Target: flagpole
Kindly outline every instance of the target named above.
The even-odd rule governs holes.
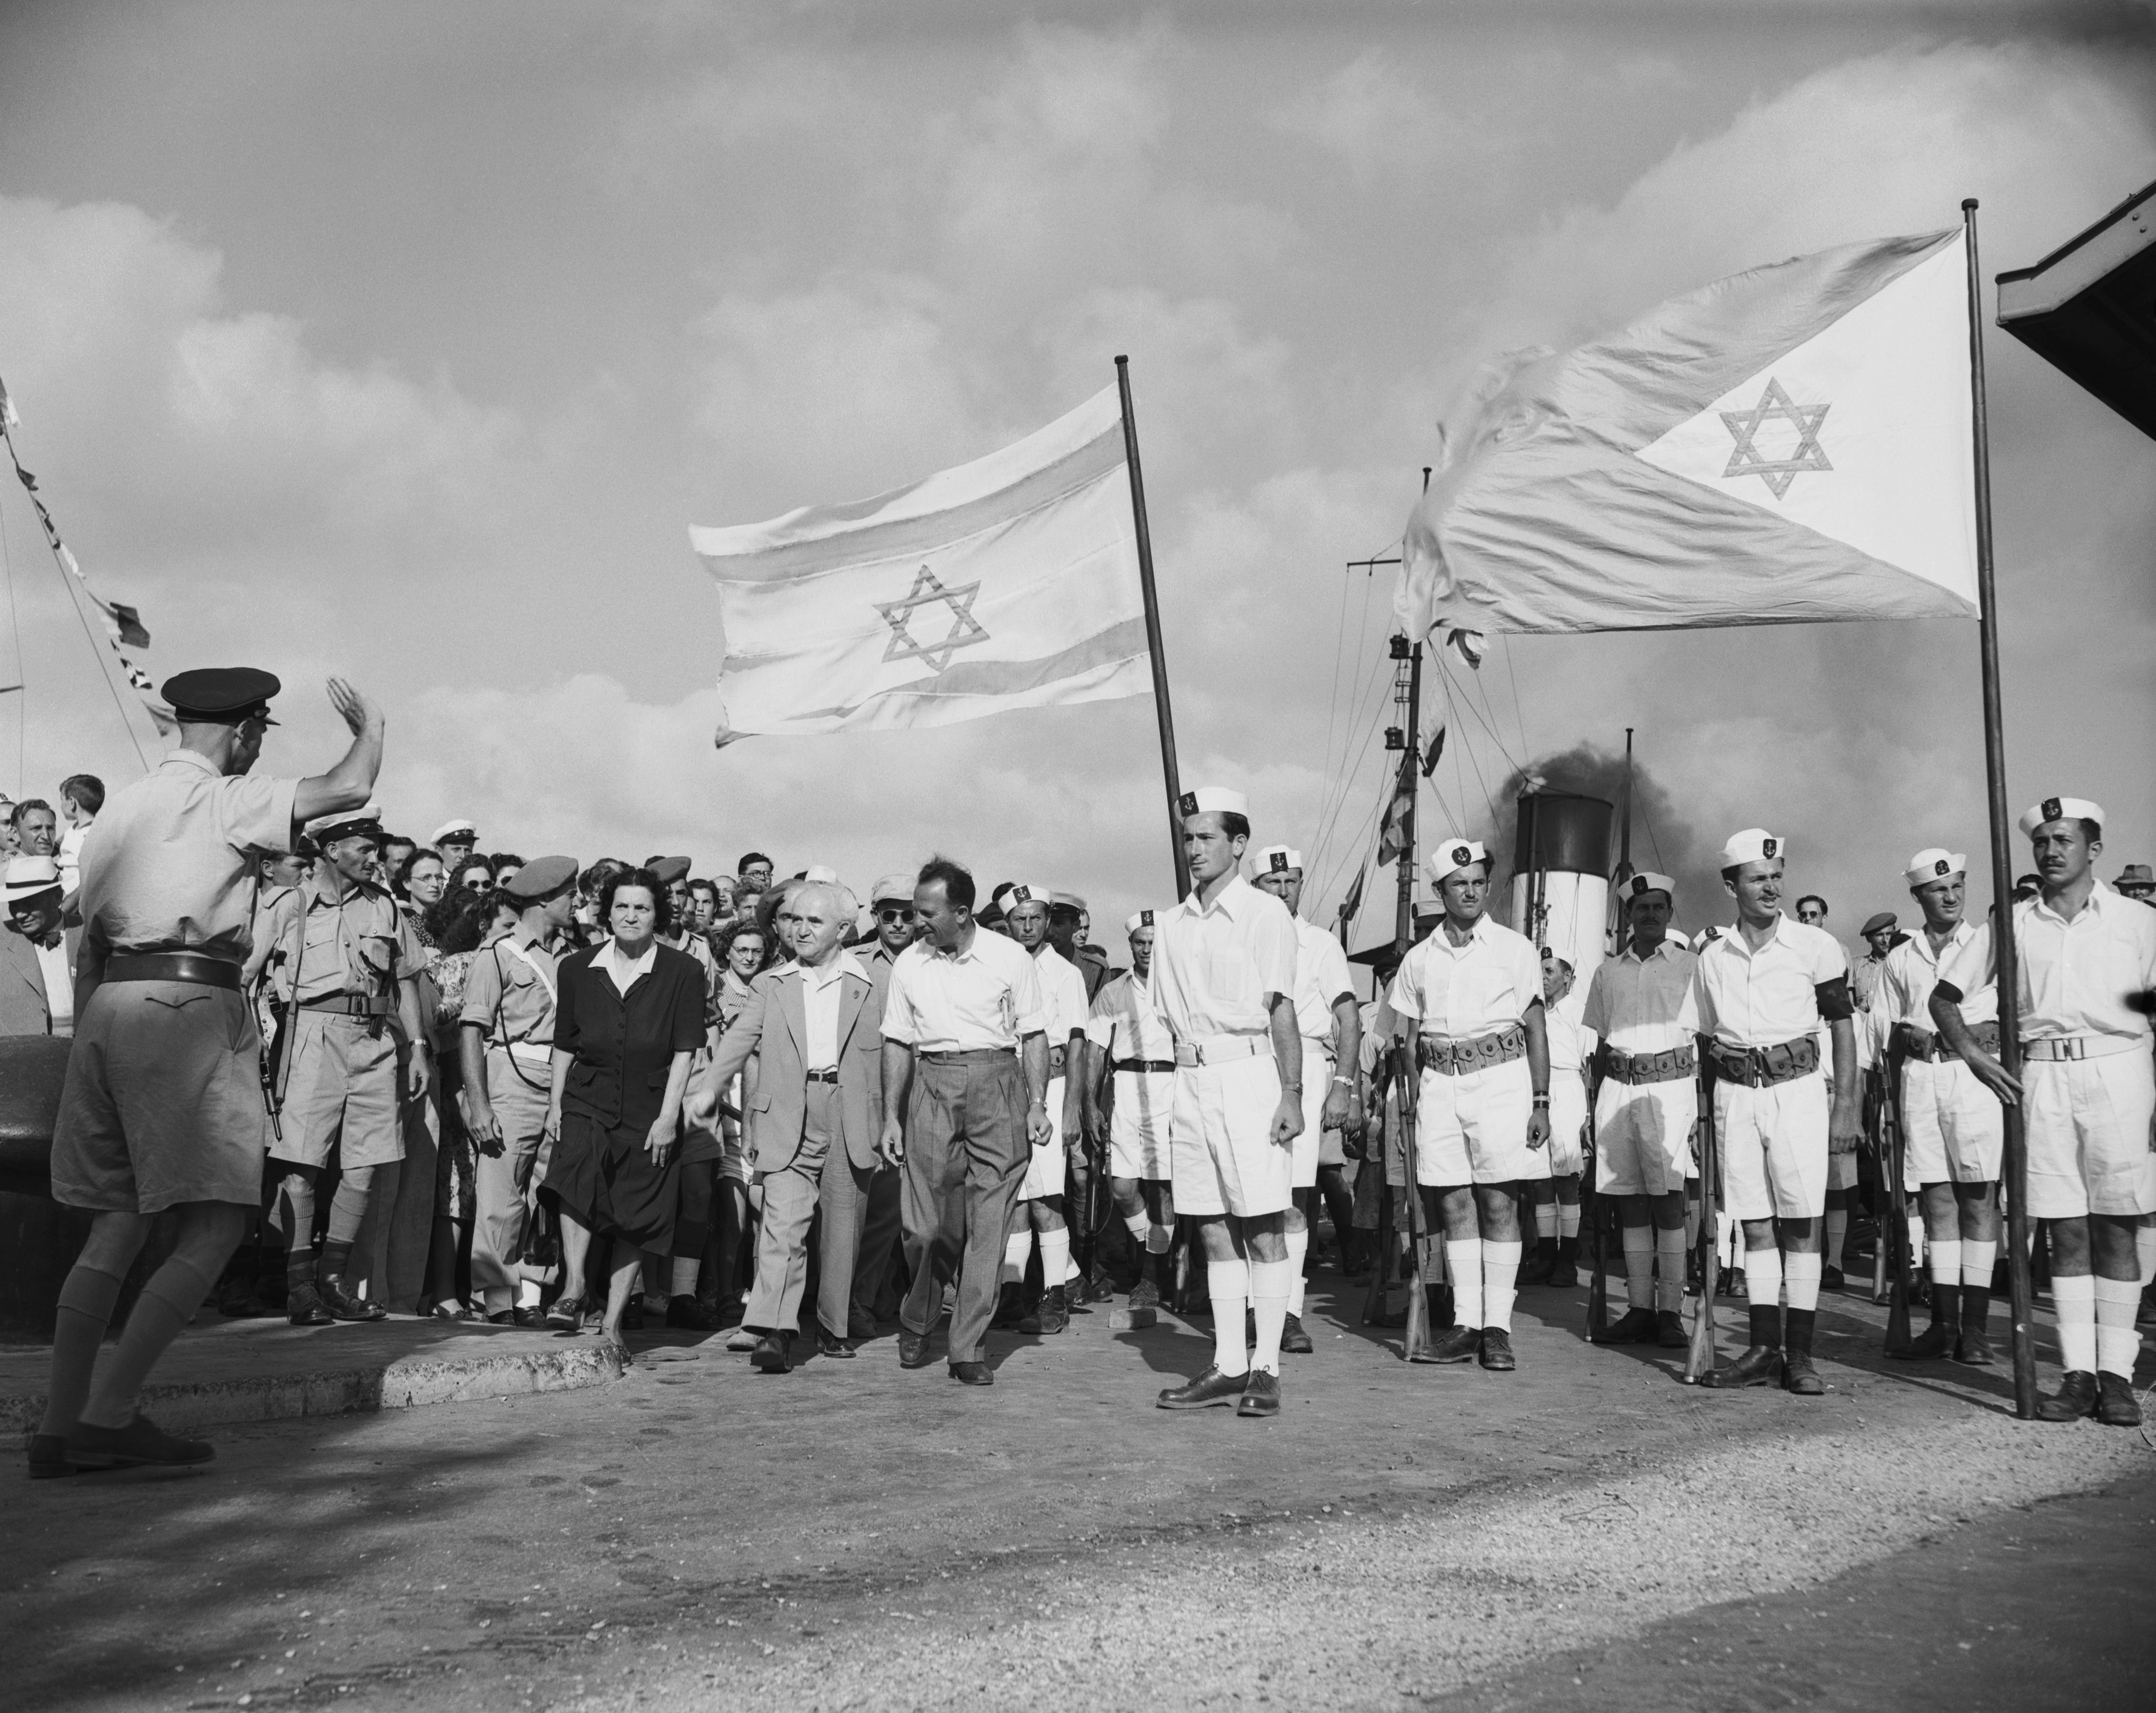
[[[1192,891],[1178,801],[1181,795],[1168,685],[1151,549],[1149,529],[1127,354],[1115,356],[1145,619],[1178,900]]]
[[[1423,648],[1419,641],[1410,648],[1404,751],[1395,797],[1406,804],[1400,828],[1401,849],[1398,861],[1398,897],[1394,950],[1402,959],[1413,943],[1413,894],[1414,877],[1415,826],[1419,798],[1419,700]]]
[[[2023,1069],[2018,1029],[2018,950],[2012,929],[2013,868],[2005,781],[1989,461],[1987,403],[1982,334],[1982,304],[1975,197],[1962,202],[1966,242],[1974,464],[1974,494],[1982,690],[1993,884],[1992,924],[1997,983],[2000,1063],[2018,1082]],[[2025,1131],[2020,1105],[2004,1105],[2003,1176],[2008,1199],[2008,1243],[2012,1361],[2016,1415],[2024,1420],[2035,1418],[2037,1395],[2032,1331]]]

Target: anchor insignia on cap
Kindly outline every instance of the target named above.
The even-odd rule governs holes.
[[[1289,866],[1286,853],[1276,852],[1270,857],[1270,871],[1276,873],[1285,873]]]
[[[1154,912],[1148,908],[1139,912],[1142,926],[1149,927],[1154,926]]]
[[[1771,859],[1778,854],[1779,840],[1773,837],[1768,837],[1763,839],[1762,844],[1763,858]]]
[[[2061,800],[2056,798],[2045,799],[2041,807],[2041,813],[2043,819],[2048,821],[2061,818],[2062,813],[2062,805]]]
[[[1464,844],[1455,846],[1452,853],[1452,859],[1455,865],[1464,866],[1472,859],[1471,853],[1468,846]]]
[[[1195,814],[1198,811],[1196,796],[1194,792],[1184,792],[1178,800],[1178,807],[1180,813],[1186,815]]]
[[[1942,859],[1935,861],[1935,874],[1943,877],[1949,874],[1950,864],[1947,859]]]

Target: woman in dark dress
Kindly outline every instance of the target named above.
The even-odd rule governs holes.
[[[593,1233],[605,1233],[615,1240],[602,1334],[620,1346],[622,1318],[638,1283],[643,1255],[670,1256],[678,1192],[680,1104],[694,1054],[705,1042],[705,974],[695,957],[656,942],[667,925],[667,894],[648,870],[639,869],[609,876],[601,895],[599,915],[611,932],[601,946],[568,956],[559,967],[549,1130],[554,1139],[545,1186],[559,1199],[564,1225],[564,1301],[578,1317],[586,1305],[585,1264]]]

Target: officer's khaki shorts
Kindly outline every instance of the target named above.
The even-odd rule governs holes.
[[[51,1153],[53,1196],[61,1204],[100,1212],[150,1213],[189,1202],[221,1202],[254,1207],[261,1201],[262,1159],[270,1135],[259,1080],[259,1034],[252,1012],[239,992],[190,983],[147,982],[101,984],[76,1026]]]
[[[302,1010],[292,1013],[289,1073],[281,1116],[283,1136],[271,1145],[272,1157],[282,1162],[316,1167],[325,1164],[333,1146],[338,1147],[341,1167],[346,1169],[391,1163],[403,1157],[398,1039],[386,1021]]]

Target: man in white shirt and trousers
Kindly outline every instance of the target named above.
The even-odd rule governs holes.
[[[1158,915],[1150,982],[1154,1004],[1175,1039],[1176,1079],[1171,1134],[1173,1196],[1178,1213],[1194,1217],[1208,1259],[1215,1359],[1194,1381],[1161,1392],[1159,1407],[1179,1410],[1235,1403],[1239,1415],[1269,1418],[1280,1411],[1279,1357],[1292,1285],[1285,1225],[1292,1199],[1292,1145],[1303,1127],[1302,1044],[1294,1009],[1297,945],[1293,919],[1281,900],[1248,885],[1239,871],[1250,835],[1247,798],[1231,790],[1209,788],[1183,794],[1178,803],[1194,891],[1181,905]],[[1255,1349],[1245,1336],[1245,1306],[1255,1319]]]

